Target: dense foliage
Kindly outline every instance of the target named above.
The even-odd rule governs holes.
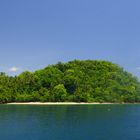
[[[0,103],[13,102],[31,102],[29,101],[38,102],[36,101],[45,102],[62,102],[66,101],[73,102],[116,102],[140,102],[140,84],[137,79],[137,78],[133,76],[129,73],[125,71],[117,65],[110,62],[104,61],[98,61],[88,60],[84,61],[77,60],[66,63],[59,63],[55,65],[50,65],[44,69],[33,72],[26,71],[17,76],[13,77],[8,76],[4,73],[0,73]]]

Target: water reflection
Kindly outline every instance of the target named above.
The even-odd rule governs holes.
[[[71,140],[75,140],[98,139],[107,140],[111,139],[116,140],[131,139],[135,137],[139,137],[138,135],[140,128],[139,124],[138,126],[140,115],[140,105],[59,105],[36,106],[28,105],[0,105],[0,137],[4,140],[11,140],[9,139],[20,140],[26,139],[35,140],[46,140],[47,138],[53,140],[64,139]]]

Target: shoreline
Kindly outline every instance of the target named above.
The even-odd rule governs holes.
[[[91,103],[79,102],[81,103],[73,102],[43,102],[45,103],[39,102],[17,102],[13,103],[7,103],[7,105],[103,105],[118,104],[131,104],[129,103],[106,103],[108,102],[103,103],[95,102]],[[135,104],[134,102],[133,104]]]

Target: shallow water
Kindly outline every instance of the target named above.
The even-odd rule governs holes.
[[[37,105],[38,106],[32,105],[0,105],[0,139],[3,140],[140,140],[140,105],[43,105],[45,106]]]

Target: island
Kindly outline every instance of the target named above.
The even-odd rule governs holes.
[[[54,65],[50,65],[43,69],[32,72],[26,71],[16,76],[9,76],[2,72],[0,74],[0,104],[7,103],[13,103],[20,102],[18,103],[36,102],[40,102],[44,103],[51,102],[59,102],[63,103],[67,102],[86,103],[140,103],[140,83],[137,78],[130,73],[126,71],[118,65],[111,62],[100,60],[75,60],[65,63],[59,62]]]

